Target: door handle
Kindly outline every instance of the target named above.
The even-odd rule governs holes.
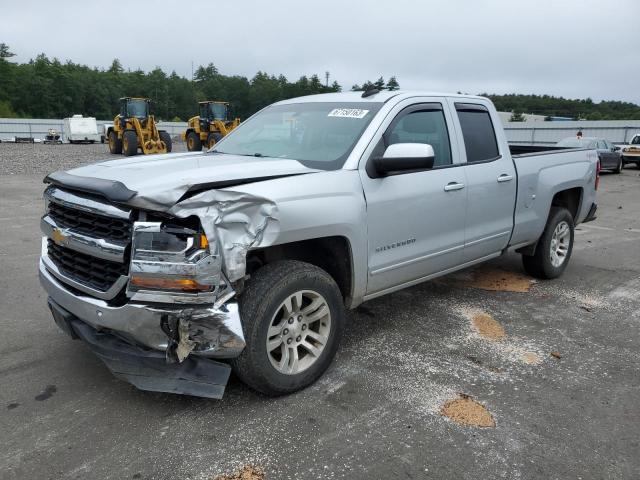
[[[498,176],[497,181],[498,182],[500,183],[510,181],[514,178],[513,177],[512,175],[504,174],[500,174],[502,175]]]
[[[462,183],[456,182],[451,182],[444,186],[444,191],[451,191],[460,190],[464,188],[466,186]]]

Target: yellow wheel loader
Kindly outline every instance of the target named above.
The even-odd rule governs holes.
[[[182,140],[186,142],[189,151],[200,151],[202,147],[211,148],[221,139],[234,129],[240,124],[240,119],[229,120],[229,103],[217,101],[205,101],[199,103],[200,116],[195,116],[189,119],[187,129],[182,135]]]
[[[139,149],[145,154],[166,153],[171,152],[172,146],[170,135],[165,131],[158,131],[154,116],[150,112],[150,100],[145,98],[125,97],[120,99],[120,113],[115,117],[113,126],[108,128],[107,135],[110,153],[128,156],[136,155]]]

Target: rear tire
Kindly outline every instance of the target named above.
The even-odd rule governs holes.
[[[207,148],[211,148],[223,138],[223,137],[224,136],[219,133],[215,132],[212,132],[208,134],[207,141]]]
[[[124,155],[127,156],[133,156],[137,154],[138,148],[138,140],[135,131],[131,130],[126,130],[123,134],[122,146]]]
[[[165,131],[160,131],[159,134],[160,138],[165,144],[167,153],[170,153],[172,150],[172,140],[170,135]]]
[[[202,151],[202,143],[199,134],[192,130],[187,136],[186,142],[188,151]]]
[[[286,260],[268,264],[253,274],[239,300],[246,346],[241,355],[231,361],[234,372],[243,382],[253,389],[271,396],[283,395],[303,389],[318,379],[328,367],[336,354],[345,323],[345,310],[341,293],[332,277],[323,270],[313,265],[298,261]]]
[[[109,149],[111,154],[122,154],[122,140],[118,138],[116,131],[111,131],[108,135],[108,139]]]
[[[536,246],[535,254],[531,256],[523,255],[522,259],[525,271],[531,276],[542,279],[550,279],[559,277],[567,267],[571,256],[574,239],[574,220],[570,212],[565,207],[552,207],[544,230]]]

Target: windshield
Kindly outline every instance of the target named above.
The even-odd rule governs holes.
[[[144,100],[129,100],[127,106],[127,115],[130,117],[147,118],[147,102]]]
[[[326,170],[340,169],[362,133],[382,104],[358,102],[344,103],[323,103],[309,102],[305,103],[272,106],[265,109],[244,123],[223,140],[221,144],[212,151],[220,153],[264,157],[284,158],[298,160],[306,166]]]
[[[209,118],[217,120],[226,120],[226,111],[227,109],[225,104],[212,103],[209,107],[210,112],[209,113]]]
[[[580,138],[570,137],[562,140],[557,143],[557,146],[561,147],[572,148],[581,148],[596,149],[596,140],[589,138]]]

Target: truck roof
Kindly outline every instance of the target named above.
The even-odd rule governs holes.
[[[334,93],[319,94],[300,97],[285,100],[275,103],[279,105],[306,102],[370,102],[372,103],[385,102],[394,97],[398,97],[398,100],[417,96],[432,97],[447,97],[481,99],[486,98],[475,95],[459,94],[436,92],[415,90],[397,90],[393,91],[383,90],[378,93],[362,98],[363,91],[353,91]]]

